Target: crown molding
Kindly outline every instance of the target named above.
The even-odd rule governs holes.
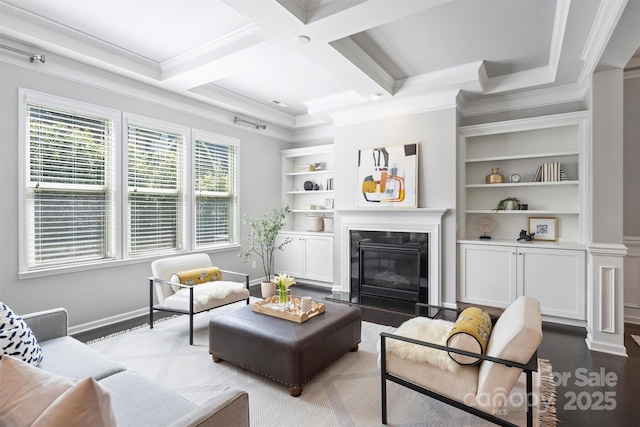
[[[378,120],[445,109],[448,108],[456,108],[456,103],[458,92],[457,90],[443,92],[409,98],[401,100],[390,101],[379,104],[371,104],[332,114],[335,126],[341,126]]]
[[[557,0],[551,44],[549,58],[549,66],[551,69],[555,78],[557,71],[563,44],[570,8],[571,0]]]
[[[127,73],[131,75],[135,73],[152,78],[159,79],[161,75],[160,65],[156,62],[76,30],[71,29],[54,22],[32,14],[16,7],[5,3],[0,3],[0,13],[3,22],[0,28],[0,34],[28,43],[52,53],[62,55],[72,59],[109,70]]]
[[[589,90],[588,85],[571,84],[559,87],[548,88],[531,91],[525,93],[513,94],[473,100],[469,100],[461,93],[460,100],[459,110],[463,117],[468,117],[475,116],[541,107],[556,105],[562,103],[581,101],[584,100]]]
[[[289,142],[293,140],[292,131],[271,122],[267,122],[268,126],[267,130],[258,130],[232,123],[234,116],[239,112],[243,114],[236,106],[235,110],[212,105],[210,99],[193,93],[175,93],[158,86],[158,83],[151,79],[147,82],[136,80],[60,56],[48,56],[46,62],[42,67],[16,57],[0,51],[0,64],[7,64],[45,74],[112,93],[143,101],[161,107],[190,114],[201,118],[241,129],[246,132],[252,132]],[[6,38],[0,37],[0,41],[5,42]],[[246,116],[253,116],[250,112]]]
[[[578,79],[578,84],[588,84],[593,73],[614,31],[627,4],[628,0],[603,0],[600,3],[593,26],[591,30],[580,58],[584,63],[581,73]]]

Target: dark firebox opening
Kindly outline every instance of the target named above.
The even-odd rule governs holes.
[[[428,303],[428,233],[365,231],[352,230],[350,234],[351,252],[351,301],[395,310],[399,310],[413,313],[417,302]]]

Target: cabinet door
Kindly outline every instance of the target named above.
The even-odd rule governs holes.
[[[329,236],[305,236],[304,274],[305,278],[321,281],[329,282],[333,282],[333,238]]]
[[[280,245],[287,237],[291,239],[291,242],[285,245],[282,251],[276,250],[274,257],[275,258],[274,262],[275,274],[286,273],[295,278],[301,278],[303,273],[304,242],[301,238],[293,236],[278,236],[276,240],[276,246]]]
[[[526,295],[534,297],[541,303],[541,314],[581,320],[585,320],[585,295],[586,291],[585,272],[585,255],[584,251],[528,248],[517,247],[518,268],[519,272],[518,287],[518,295]]]
[[[505,307],[515,300],[516,267],[514,247],[487,245],[460,245],[460,301],[497,307]]]

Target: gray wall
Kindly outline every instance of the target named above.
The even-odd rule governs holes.
[[[640,76],[633,78],[628,78],[624,80],[624,236],[633,236],[640,237]]]
[[[591,229],[588,233],[590,242],[619,244],[623,243],[622,223],[623,177],[623,71],[618,69],[593,73],[592,92],[592,138],[591,175],[593,190],[591,195],[592,205]]]
[[[211,120],[201,114],[191,112],[207,110],[207,105],[139,84],[132,83],[140,93],[148,93],[153,102],[46,74],[35,70],[0,62],[1,87],[0,108],[0,177],[2,207],[0,211],[0,238],[2,242],[0,261],[0,299],[18,312],[23,313],[56,307],[64,307],[69,311],[70,326],[80,325],[128,313],[148,307],[148,283],[146,279],[150,274],[150,259],[129,260],[98,269],[21,280],[18,276],[18,164],[19,160],[18,115],[18,87],[26,88],[212,132],[228,135],[240,139],[240,213],[263,213],[279,206],[281,201],[280,149],[290,145],[279,140]],[[214,263],[226,269],[243,271],[252,274],[252,279],[260,277],[260,269],[252,269],[238,258],[238,250],[212,253]],[[248,230],[242,224],[239,236],[245,237]]]
[[[452,209],[443,217],[442,238],[442,273],[443,287],[442,302],[455,303],[456,299],[456,155],[457,122],[456,109],[449,109],[357,124],[335,127],[335,158],[336,168],[335,179],[337,183],[335,193],[335,209],[355,208],[358,188],[357,171],[357,155],[359,149],[377,146],[419,143],[419,163],[418,208],[447,208]],[[334,270],[334,277],[340,273]]]

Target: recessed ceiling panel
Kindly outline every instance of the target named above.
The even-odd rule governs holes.
[[[6,0],[5,2],[97,39],[121,48],[156,62],[162,62],[219,38],[230,32],[248,24],[249,21],[223,2],[206,0],[111,0],[105,2],[70,0]]]
[[[276,100],[286,103],[289,107],[277,108],[294,116],[307,114],[307,108],[303,102],[350,90],[347,86],[300,54],[290,54],[286,55],[274,56],[258,66],[216,81],[214,85],[272,107],[276,107],[271,101]]]
[[[540,67],[548,64],[556,5],[556,0],[495,1],[483,2],[463,0],[449,2],[412,16],[358,34],[352,37],[360,46],[396,79],[402,79],[481,60],[488,61],[489,75],[498,75]]]

